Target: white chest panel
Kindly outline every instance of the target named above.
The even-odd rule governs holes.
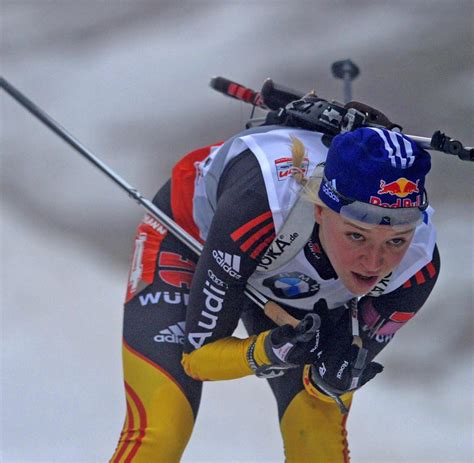
[[[318,300],[325,299],[330,309],[340,306],[355,296],[344,287],[339,279],[323,280],[307,259],[301,245],[294,234],[308,236],[311,231],[313,205],[309,203],[303,204],[300,198],[301,187],[290,174],[292,137],[296,137],[305,145],[306,155],[302,166],[308,176],[312,174],[317,164],[324,162],[328,150],[321,141],[322,134],[299,129],[267,127],[250,132],[246,132],[232,139],[213,152],[208,159],[201,163],[195,185],[194,218],[200,228],[202,238],[206,238],[216,202],[215,195],[219,179],[227,163],[246,149],[250,149],[258,160],[263,176],[276,231],[276,238],[272,245],[272,252],[266,254],[264,265],[260,265],[248,281],[269,298],[287,305],[310,311]],[[436,232],[431,222],[432,208],[427,209],[424,222],[417,227],[412,243],[399,266],[371,295],[378,296],[396,289],[423,267],[431,261],[436,238]],[[283,235],[279,235],[295,203],[311,220],[289,221],[294,229],[289,231],[287,226]],[[285,253],[292,256],[289,260],[284,258]]]

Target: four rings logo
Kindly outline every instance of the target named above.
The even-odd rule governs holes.
[[[221,287],[228,288],[228,285],[224,281],[217,277],[211,269],[208,269],[208,277],[217,285]]]

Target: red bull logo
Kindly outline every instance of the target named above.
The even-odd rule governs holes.
[[[387,194],[394,195],[400,198],[404,198],[410,194],[415,193],[419,193],[418,185],[419,181],[418,179],[415,183],[405,178],[400,178],[395,181],[387,183],[384,180],[380,180],[380,188],[378,191],[378,195]]]
[[[416,200],[412,201],[408,198],[403,199],[397,198],[394,203],[384,203],[380,198],[375,196],[371,196],[369,202],[374,205],[387,208],[404,208],[421,207],[421,196],[417,194]]]

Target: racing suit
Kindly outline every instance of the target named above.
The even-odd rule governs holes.
[[[204,148],[189,153],[174,167],[171,178],[158,192],[152,202],[205,245],[199,258],[148,213],[137,230],[124,310],[123,357],[127,410],[125,423],[112,462],[178,462],[191,435],[198,411],[203,381],[232,379],[254,374],[247,360],[247,350],[258,334],[277,326],[244,294],[245,283],[249,282],[300,320],[310,311],[337,324],[346,310],[346,304],[353,296],[340,282],[319,240],[317,223],[313,223],[303,246],[290,251],[296,231],[286,235],[280,233],[289,221],[292,208],[301,194],[291,175],[290,137],[298,136],[309,150],[302,167],[308,176],[325,157],[328,149],[321,134],[295,129],[268,127],[242,133],[223,144]],[[409,250],[398,268],[381,280],[370,293],[359,299],[359,322],[361,335],[370,362],[393,338],[397,330],[413,317],[424,304],[436,282],[440,262],[429,212],[417,229]],[[280,425],[287,461],[349,462],[345,417],[331,398],[310,396],[303,386],[302,367],[288,370],[283,376],[267,380],[277,402]],[[242,340],[231,336],[241,318],[250,336]],[[289,251],[290,260],[280,257]],[[350,406],[351,395],[345,404]]]

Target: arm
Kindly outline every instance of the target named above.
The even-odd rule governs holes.
[[[257,260],[274,238],[274,226],[266,195],[265,186],[258,162],[249,150],[236,158],[226,170],[220,182],[217,207],[204,248],[199,260],[193,280],[187,313],[186,326],[187,335],[184,348],[183,363],[186,372],[192,377],[204,380],[230,379],[252,374],[246,358],[247,349],[254,340],[255,336],[241,340],[231,336],[239,320],[242,309],[247,303],[243,290],[247,280],[256,268]],[[265,358],[259,360],[264,363]]]
[[[264,377],[279,376],[286,369],[302,363],[310,363],[314,358],[315,340],[319,338],[320,318],[314,314],[308,315],[300,323],[271,301],[266,305],[265,312],[273,321],[284,326],[242,339],[232,337],[244,306],[248,306],[248,302],[243,293],[247,280],[256,268],[259,257],[264,253],[274,238],[274,226],[259,165],[252,153],[248,151],[238,157],[227,169],[220,182],[217,206],[205,245],[197,266],[192,285],[186,320],[186,338],[182,363],[187,375],[200,380],[226,380],[253,374]]]
[[[432,261],[414,275],[395,291],[378,297],[363,297],[359,303],[359,319],[363,344],[368,350],[368,357],[367,361],[371,361],[392,340],[396,332],[415,316],[425,303],[435,285],[440,269],[440,258],[438,250],[435,245]]]

